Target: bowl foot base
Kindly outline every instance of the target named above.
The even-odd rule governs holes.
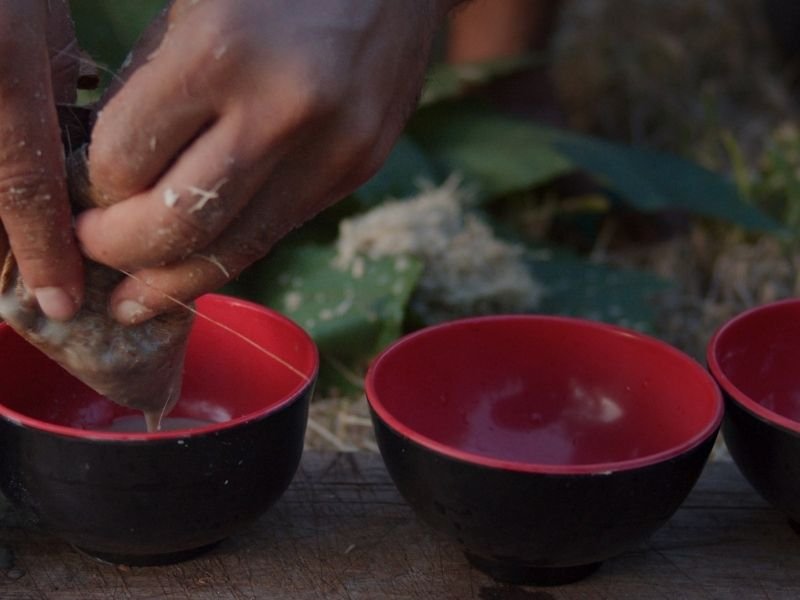
[[[168,565],[177,563],[192,559],[211,550],[221,542],[219,541],[200,547],[176,552],[153,554],[138,554],[110,553],[93,550],[73,545],[76,550],[81,553],[96,561],[107,564],[135,566],[151,566]]]
[[[549,567],[533,566],[522,561],[489,559],[465,552],[468,561],[475,567],[500,582],[522,585],[530,585],[551,586],[567,584],[580,580],[594,573],[600,567],[601,562],[565,567]]]

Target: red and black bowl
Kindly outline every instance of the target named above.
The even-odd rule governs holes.
[[[514,583],[561,584],[587,576],[604,560],[636,547],[668,520],[693,487],[709,455],[724,412],[720,393],[710,376],[699,364],[665,343],[625,329],[579,319],[524,315],[470,318],[435,326],[406,336],[389,347],[371,364],[365,384],[380,451],[390,474],[402,495],[424,521],[452,536],[460,544],[472,564],[500,580]]]
[[[793,299],[756,307],[738,315],[724,324],[715,334],[708,345],[707,360],[709,368],[723,392],[726,404],[726,415],[722,429],[725,442],[734,461],[747,480],[767,501],[787,515],[797,530],[800,519],[800,300]]]
[[[170,416],[180,429],[148,433],[109,431],[116,424],[136,418],[133,412],[108,401],[87,388],[5,326],[0,324],[0,378],[4,382],[0,396],[0,483],[3,493],[44,529],[103,561],[140,565],[166,563],[186,559],[224,539],[265,512],[284,493],[296,471],[301,457],[309,403],[318,367],[317,347],[302,329],[279,314],[251,303],[212,294],[197,301],[198,314],[188,344],[182,396]]]

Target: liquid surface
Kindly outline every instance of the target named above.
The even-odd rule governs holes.
[[[102,428],[102,431],[125,433],[146,433],[147,429],[144,417],[140,415],[128,415],[116,419],[112,422],[111,426]],[[172,431],[205,427],[215,423],[212,421],[181,417],[164,417],[161,422],[160,431]]]
[[[411,336],[381,357],[374,365],[368,382],[374,401],[383,406],[390,419],[413,435],[463,453],[500,460],[532,464],[583,466],[637,460],[664,452],[674,452],[703,432],[708,433],[722,412],[717,390],[707,373],[689,358],[649,338],[605,326],[554,318],[531,318],[524,316],[459,321]]]

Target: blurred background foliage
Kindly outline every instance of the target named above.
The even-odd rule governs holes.
[[[529,120],[511,117],[475,100],[470,90],[536,63],[533,56],[517,60],[465,66],[432,65],[419,108],[381,171],[346,199],[287,238],[271,255],[251,268],[226,290],[271,306],[297,320],[317,341],[324,361],[319,391],[328,396],[358,394],[365,365],[374,354],[408,329],[427,324],[407,311],[428,265],[418,254],[365,258],[358,268],[343,268],[335,261],[342,223],[400,200],[417,197],[423,182],[436,187],[457,172],[471,199],[464,210],[490,226],[496,238],[521,250],[520,257],[541,290],[535,312],[577,315],[616,323],[657,334],[699,357],[703,350],[686,336],[694,328],[704,337],[708,302],[712,295],[719,249],[705,252],[714,240],[730,239],[749,244],[768,237],[786,250],[800,229],[800,140],[796,129],[784,127],[754,152],[720,123],[718,105],[699,93],[693,120],[678,127],[653,125],[650,145],[646,136],[607,135],[577,103],[582,90],[567,89],[568,103],[585,133],[557,129]],[[132,3],[71,0],[82,45],[111,72],[121,64],[136,37],[163,3],[153,0]],[[630,56],[620,60],[613,44],[603,37],[595,45],[608,56],[577,55],[595,79],[609,74],[591,60],[606,60],[630,78]],[[647,100],[659,93],[633,83],[622,109],[630,109],[631,98]],[[667,253],[678,257],[666,267],[651,257],[664,251],[663,240],[679,240]],[[681,107],[673,112],[648,113],[649,125],[690,112]],[[694,131],[702,131],[702,145],[686,146]],[[676,131],[681,143],[661,143]],[[638,36],[633,25],[628,32],[620,19],[623,35]],[[669,92],[668,83],[656,81],[662,95]],[[651,53],[639,56],[646,71]],[[590,85],[578,77],[568,85]],[[605,124],[615,115],[604,108]],[[673,290],[665,304],[656,299]],[[583,14],[578,8],[574,20],[580,25]],[[728,68],[720,58],[718,70]]]
[[[105,79],[106,83],[110,72],[115,71],[122,63],[136,40],[146,26],[165,4],[164,0],[138,0],[134,2],[111,2],[99,0],[69,0],[79,40],[83,48],[100,64],[107,69]]]

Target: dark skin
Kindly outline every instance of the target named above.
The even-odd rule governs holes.
[[[0,179],[0,216],[26,285],[36,293],[41,309],[52,318],[66,321],[78,310],[82,295],[82,272],[76,237],[85,253],[97,261],[133,273],[111,294],[110,311],[121,323],[138,323],[175,306],[167,295],[185,302],[218,288],[266,253],[281,237],[366,181],[384,161],[413,108],[420,89],[435,31],[458,0],[426,0],[410,3],[387,0],[175,0],[133,50],[131,62],[104,103],[89,147],[89,174],[95,188],[119,203],[83,213],[72,230],[64,184],[64,168],[55,113],[55,102],[73,99],[77,52],[65,0],[0,0]]]
[[[0,218],[4,231],[0,229],[0,256],[5,254],[10,241],[26,286],[35,293],[41,305],[54,318],[63,320],[73,315],[82,298],[82,262],[72,230],[64,177],[64,161],[54,103],[74,101],[77,64],[68,57],[77,50],[66,0],[36,1],[0,0]]]
[[[448,31],[447,58],[451,63],[467,63],[487,61],[507,57],[515,57],[531,51],[542,51],[547,47],[561,0],[473,0],[469,5],[455,14]]]

